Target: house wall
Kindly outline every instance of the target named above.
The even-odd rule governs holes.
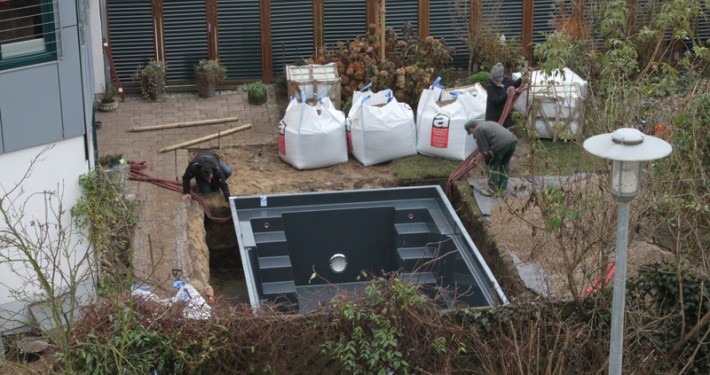
[[[25,211],[13,227],[26,229],[33,234],[32,226],[41,223],[60,223],[51,211],[47,214],[46,207],[57,209],[59,204],[57,198],[47,204],[40,192],[45,191],[56,192],[62,203],[63,214],[59,215],[63,232],[73,231],[69,210],[71,206],[82,194],[78,182],[79,176],[91,170],[89,163],[84,156],[84,137],[76,137],[63,141],[3,154],[0,158],[0,168],[3,172],[3,177],[0,181],[0,197],[7,202],[12,201],[15,209],[9,209],[15,214],[19,213],[18,209],[22,207]],[[26,268],[4,262],[4,255],[12,253],[11,249],[3,249],[3,255],[0,259],[0,311],[3,305],[16,299],[12,291],[23,290],[29,295],[41,291],[36,284],[27,282],[26,276],[32,272]],[[73,233],[74,237],[69,243],[78,258],[87,251],[85,244],[79,245],[80,233]],[[57,269],[65,269],[68,265],[57,262]],[[5,195],[18,185],[23,187],[13,191],[6,197]],[[53,237],[55,238],[60,229],[55,227]],[[5,222],[0,222],[0,227],[5,227]]]
[[[43,223],[49,230],[48,238],[55,241],[64,234],[70,235],[64,248],[70,252],[55,259],[44,259],[43,263],[50,270],[60,271],[75,266],[86,269],[90,264],[77,262],[89,252],[88,243],[79,241],[83,236],[74,229],[71,223],[70,210],[82,193],[78,183],[79,176],[93,169],[95,161],[93,132],[94,76],[95,35],[101,36],[92,30],[90,18],[100,13],[92,8],[98,6],[98,2],[86,0],[56,0],[59,46],[57,60],[49,62],[0,71],[0,170],[2,174],[0,181],[0,201],[7,212],[18,215],[10,226],[0,216],[0,230],[11,228],[23,229],[31,237]],[[29,318],[28,304],[41,298],[36,280],[29,276],[34,274],[27,263],[7,261],[7,257],[16,253],[16,248],[7,243],[0,243],[0,334],[16,329]],[[58,271],[54,276],[57,291],[67,285],[58,281]],[[43,191],[55,194],[51,200],[46,200]],[[43,244],[44,249],[57,245]]]
[[[85,96],[85,88],[94,86],[90,53],[91,35],[86,29],[78,27],[76,1],[59,1],[59,31],[57,37],[59,43],[57,60],[50,62],[0,71],[0,130],[1,136],[0,153],[5,153],[71,138],[90,132],[93,106],[93,95]]]
[[[102,1],[89,1],[90,6],[88,11],[89,19],[89,25],[87,26],[90,34],[91,41],[92,61],[96,62],[93,66],[93,74],[94,80],[93,91],[96,96],[103,92],[105,86],[107,70],[104,67],[104,55],[102,42],[103,32],[103,25],[105,14],[102,9],[101,5]]]

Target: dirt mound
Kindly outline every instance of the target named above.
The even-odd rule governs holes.
[[[229,181],[231,191],[233,195],[247,196],[322,191],[364,189],[394,186],[395,182],[389,163],[365,167],[352,157],[348,162],[320,169],[299,171],[279,159],[277,145],[273,144],[262,145],[242,146],[219,150],[224,160],[234,168],[234,174]]]

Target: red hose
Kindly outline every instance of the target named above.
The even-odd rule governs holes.
[[[156,178],[143,173],[142,171],[147,168],[147,161],[142,161],[138,162],[132,161],[128,161],[130,168],[129,180],[148,182],[161,187],[178,192],[182,192],[182,183],[179,181],[175,181]],[[195,192],[193,187],[191,190],[191,196],[200,206],[204,212],[206,217],[215,222],[219,223],[223,223],[231,220],[231,216],[223,217],[214,216],[211,214],[209,206],[204,198]]]
[[[451,198],[451,190],[453,183],[464,175],[469,171],[476,167],[481,160],[483,156],[481,152],[477,149],[476,149],[456,168],[448,178],[445,190],[447,197]]]
[[[528,89],[528,84],[522,83],[518,90],[513,89],[515,95],[508,95],[504,109],[500,118],[498,121],[499,124],[503,125],[507,117],[512,110],[514,105],[522,94],[522,93]],[[513,87],[514,86],[510,86],[509,89]]]
[[[448,178],[445,190],[447,197],[451,198],[451,190],[453,183],[478,165],[483,157],[483,156],[477,148],[473,153],[466,158],[452,173]],[[514,95],[509,95],[498,123],[502,125],[518,99],[524,91],[528,89],[527,84],[523,83],[520,90],[516,91]]]

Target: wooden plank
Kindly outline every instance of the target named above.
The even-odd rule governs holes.
[[[251,128],[252,126],[251,124],[247,124],[241,126],[217,133],[188,141],[178,144],[166,147],[159,150],[160,153],[170,151],[200,143],[237,132]]]
[[[376,35],[376,25],[378,16],[377,16],[379,0],[367,0],[366,5],[366,24],[367,22],[366,29],[368,34],[372,35]]]
[[[154,27],[154,33],[156,60],[160,62],[165,62],[164,35],[163,11],[162,0],[152,0],[153,19]]]
[[[418,34],[421,39],[425,39],[429,35],[430,31],[430,0],[419,0],[418,19]]]
[[[317,58],[321,54],[323,54],[324,42],[324,0],[313,0],[312,4],[313,12],[313,27],[314,49],[314,57]]]
[[[272,63],[271,23],[270,0],[260,0],[261,33],[262,70],[263,81],[270,84],[273,80]]]
[[[534,0],[524,0],[523,3],[522,26],[522,34],[521,41],[524,53],[529,62],[532,57],[532,38],[533,30],[534,8]]]
[[[225,118],[221,118],[204,120],[200,120],[167,124],[150,126],[129,128],[129,131],[133,132],[137,132],[157,130],[177,128],[196,126],[216,124],[238,121],[238,117],[229,117]]]
[[[218,37],[219,39],[218,31],[217,0],[205,0],[206,14],[208,42],[208,55],[210,59],[219,59],[219,48]]]

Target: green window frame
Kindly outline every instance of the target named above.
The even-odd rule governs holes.
[[[34,4],[30,1],[24,0],[0,0],[0,70],[4,70],[43,63],[57,60],[57,38],[55,20],[55,5],[53,0],[37,0]],[[8,54],[12,46],[21,43],[29,43],[42,46],[42,50],[23,52],[21,50],[13,52],[10,56],[2,56]],[[31,26],[34,34],[17,37],[10,34],[26,32]],[[26,38],[33,35],[35,38]]]

